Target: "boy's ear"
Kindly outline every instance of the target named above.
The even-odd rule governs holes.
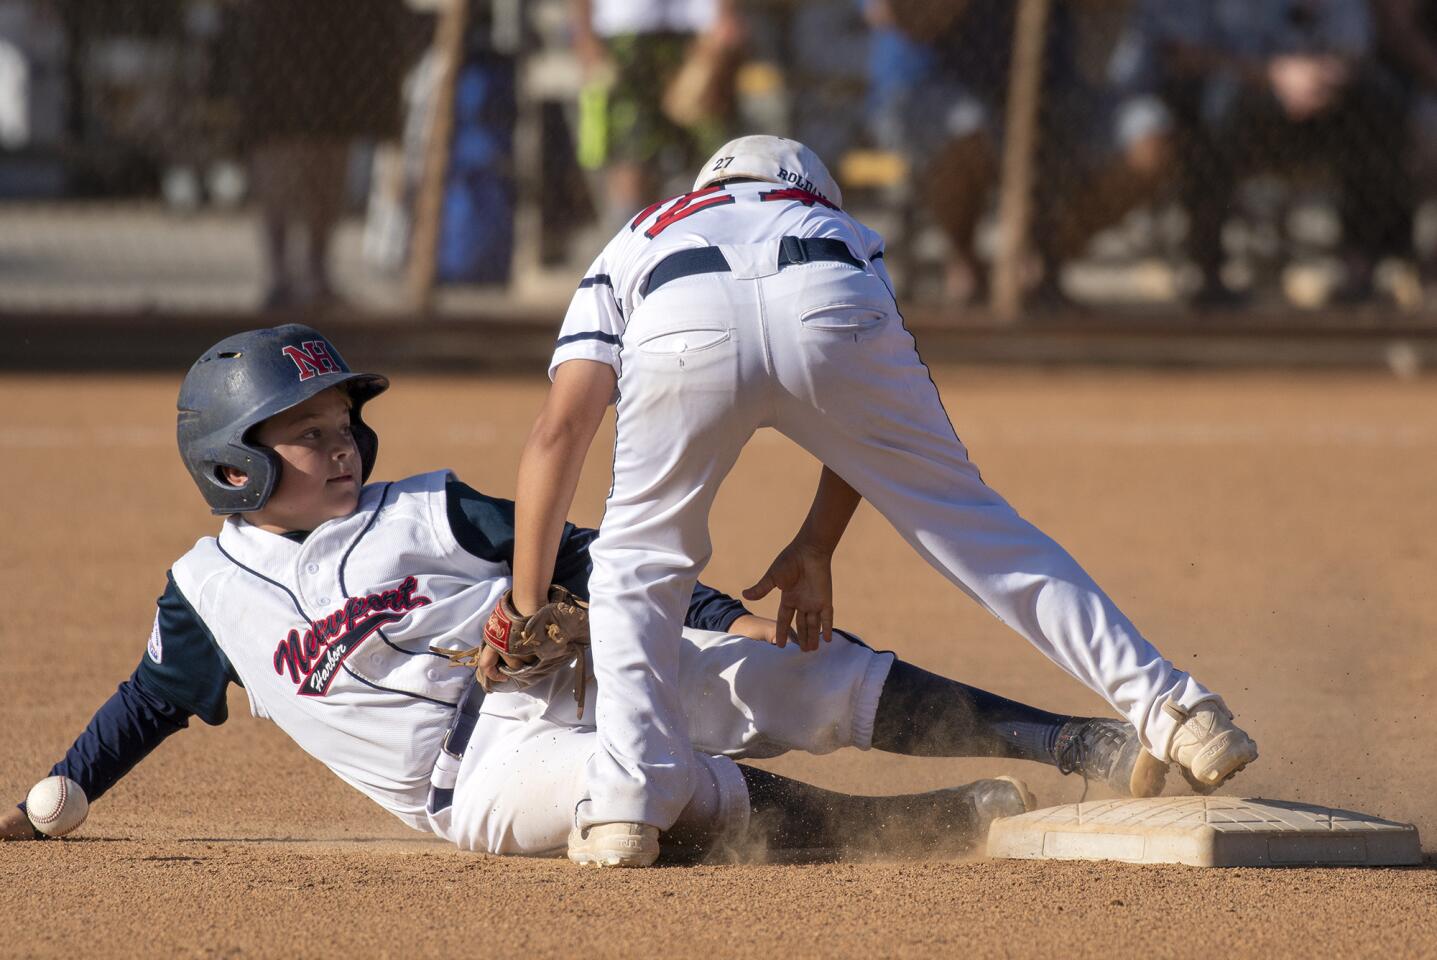
[[[230,466],[223,466],[221,475],[225,482],[235,487],[242,487],[248,481],[248,475],[243,471]]]

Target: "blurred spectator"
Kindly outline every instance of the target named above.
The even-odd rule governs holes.
[[[0,0],[0,151],[57,145],[62,139],[66,105],[64,88],[63,63],[66,52],[64,32],[53,3],[48,0]]]
[[[27,62],[17,45],[0,33],[0,149],[15,149],[29,140],[28,76]]]
[[[996,184],[1017,4],[1010,0],[865,0],[865,14],[872,27],[870,113],[879,144],[907,155],[916,182],[923,185],[919,202],[930,210],[950,242],[944,293],[957,302],[983,299],[988,276],[976,253],[976,228],[991,202]],[[1058,285],[1062,237],[1057,225],[1059,198],[1076,194],[1083,164],[1079,159],[1083,121],[1093,109],[1074,62],[1071,10],[1060,1],[1050,11],[1044,58],[1044,91],[1039,114],[1040,143],[1034,177],[1038,197],[1034,206],[1033,243],[1042,265],[1039,300],[1066,302]]]
[[[1437,3],[1432,0],[1373,0],[1380,31],[1382,58],[1402,85],[1408,102],[1409,133],[1412,150],[1411,167],[1415,176],[1418,196],[1437,194]],[[1422,265],[1425,278],[1431,283],[1435,265],[1428,261]]]
[[[262,304],[267,310],[322,305],[336,301],[327,263],[331,233],[343,212],[349,155],[354,142],[388,139],[397,135],[404,48],[395,38],[403,35],[405,8],[402,0],[240,0],[241,78],[239,94],[244,138],[250,150],[252,193],[260,205],[269,282]],[[305,233],[307,242],[303,258],[291,257],[292,230]]]
[[[743,31],[736,0],[573,0],[574,39],[587,87],[581,122],[581,152],[590,163],[606,168],[606,227],[613,227],[664,190],[665,180],[679,172],[691,176],[694,168],[727,140],[733,95],[733,70]]]
[[[1168,90],[1161,46],[1161,18],[1169,0],[1139,0],[1129,8],[1122,33],[1109,58],[1104,101],[1098,108],[1100,147],[1082,189],[1065,199],[1060,246],[1070,255],[1077,255],[1095,233],[1118,222],[1128,212],[1156,200],[1177,181],[1179,132],[1164,97]]]
[[[1332,173],[1339,189],[1345,278],[1330,299],[1340,302],[1362,301],[1373,295],[1373,267],[1382,256],[1408,254],[1411,244],[1411,202],[1401,156],[1403,120],[1399,95],[1375,65],[1373,23],[1365,0],[1216,0],[1206,3],[1142,0],[1134,19],[1139,70],[1159,93],[1162,111],[1151,98],[1144,101],[1149,129],[1169,132],[1181,161],[1182,197],[1190,218],[1189,249],[1203,276],[1196,300],[1209,305],[1229,304],[1238,298],[1222,281],[1222,229],[1231,212],[1238,178],[1251,172],[1316,164]]]

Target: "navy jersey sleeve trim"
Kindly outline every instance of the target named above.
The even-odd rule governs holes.
[[[592,276],[583,278],[578,287],[582,289],[597,285],[608,286],[612,289],[613,284],[610,276],[606,274],[596,274]]]
[[[239,677],[207,627],[169,574],[165,591],[157,601],[157,618],[149,649],[136,671],[136,678],[155,695],[212,725],[222,724],[227,718],[227,690],[230,683],[240,683]]]
[[[585,600],[589,599],[589,581],[592,570],[592,563],[589,552],[591,545],[598,536],[598,530],[578,527],[566,522],[555,563],[554,583],[559,584]]]
[[[700,582],[695,586],[684,625],[692,628],[720,632],[727,632],[738,618],[750,614],[740,601]]]
[[[512,501],[487,496],[460,481],[452,479],[446,482],[446,511],[452,534],[461,547],[472,555],[484,560],[508,566],[512,563],[514,540],[514,505]]]
[[[87,726],[60,762],[51,769],[50,776],[67,776],[80,785],[91,803],[103,795],[169,736],[186,727],[191,713],[149,687],[138,668],[96,712]]]
[[[571,343],[587,340],[595,340],[612,345],[621,345],[621,338],[616,335],[600,331],[588,331],[559,337],[556,341],[556,347],[561,347]]]
[[[514,537],[514,505],[512,501],[488,497],[456,479],[446,484],[447,512],[452,531],[460,546],[476,557],[512,568]],[[589,599],[589,582],[592,566],[589,550],[598,535],[597,530],[565,523],[556,559],[553,580],[584,600]],[[749,613],[739,601],[700,583],[695,589],[686,618],[686,627],[725,632],[737,618]]]
[[[514,502],[488,496],[457,480],[450,480],[446,485],[447,515],[453,535],[462,548],[478,558],[512,568],[514,541]],[[588,546],[596,535],[595,531],[579,528],[566,523],[556,559],[554,581],[587,600],[590,568]]]

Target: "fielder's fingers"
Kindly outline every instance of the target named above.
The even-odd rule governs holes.
[[[506,678],[499,668],[500,652],[492,647],[486,647],[480,654],[478,665],[479,672],[491,682],[503,682]]]
[[[775,642],[781,648],[786,646],[789,639],[793,632],[795,609],[788,605],[786,601],[781,600],[775,622]]]
[[[765,574],[759,582],[743,590],[742,594],[745,599],[753,601],[760,600],[770,592],[774,587],[774,581],[771,572]]]
[[[823,635],[823,627],[821,614],[817,612],[808,613],[808,619],[810,639],[810,652],[817,650],[821,642]]]
[[[831,642],[833,635],[833,607],[825,607],[822,611],[820,616],[822,636],[825,642]]]

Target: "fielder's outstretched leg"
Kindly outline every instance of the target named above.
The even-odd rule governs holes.
[[[936,389],[900,319],[879,265],[868,270],[788,272],[761,279],[766,306],[774,315],[799,317],[799,322],[773,325],[775,371],[787,390],[773,425],[813,454],[886,517],[922,558],[1061,668],[1102,697],[1134,726],[1147,749],[1160,759],[1174,759],[1205,785],[1216,785],[1256,757],[1256,745],[1233,725],[1220,697],[1163,657],[1070,555],[986,485],[948,419]]]

